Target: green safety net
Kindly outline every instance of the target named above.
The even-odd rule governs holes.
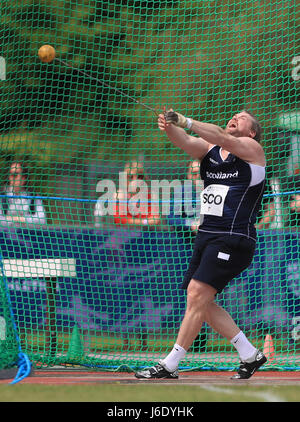
[[[258,239],[255,257],[250,267],[228,285],[215,300],[227,309],[252,342],[268,354],[269,360],[264,368],[296,370],[299,362],[300,320],[300,279],[299,232],[300,222],[300,87],[299,20],[296,1],[286,1],[142,0],[2,0],[0,16],[0,76],[1,106],[0,125],[1,227],[0,236],[3,270],[0,292],[0,369],[11,366],[20,347],[37,368],[61,365],[79,365],[102,370],[133,370],[158,361],[172,349],[185,307],[185,292],[180,287],[191,253],[199,216],[173,215],[167,195],[149,196],[151,182],[163,180],[171,195],[188,180],[199,178],[199,163],[171,143],[157,127],[157,113],[168,107],[192,118],[224,126],[234,114],[244,109],[249,110],[259,119],[263,129],[262,143],[266,152],[268,188],[263,201],[266,214],[258,219]],[[205,324],[181,364],[180,369],[232,369],[238,365],[237,353],[230,343]],[[123,183],[138,179],[146,190],[146,204],[137,196],[140,212],[121,215],[120,208],[129,204],[133,194],[126,196]],[[44,64],[37,55],[41,45],[52,45],[56,51],[56,59]],[[18,337],[9,321],[11,309],[14,315]],[[134,183],[132,189],[136,195],[141,192]]]

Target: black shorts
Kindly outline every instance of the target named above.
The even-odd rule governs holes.
[[[192,278],[208,284],[214,287],[219,294],[231,280],[237,276],[251,264],[254,255],[256,242],[242,235],[232,235],[225,233],[208,233],[199,231],[195,240],[193,253],[186,273],[182,284],[182,288],[186,289],[189,283]]]

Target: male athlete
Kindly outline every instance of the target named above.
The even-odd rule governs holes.
[[[171,352],[155,366],[136,372],[135,377],[142,379],[170,378],[178,379],[178,364],[185,355],[205,322],[221,335],[231,342],[237,351],[241,362],[237,373],[231,379],[249,379],[267,360],[263,353],[255,348],[249,341],[227,312],[214,302],[216,294],[221,292],[229,282],[249,266],[253,258],[256,241],[256,230],[254,225],[260,205],[265,183],[265,154],[260,143],[261,129],[257,120],[251,113],[244,110],[234,115],[223,129],[215,125],[190,119],[176,112],[170,110],[158,116],[158,125],[160,130],[164,131],[171,142],[193,157],[201,160],[201,177],[205,183],[201,196],[201,211],[204,215],[203,222],[199,227],[192,256],[182,287],[187,289],[187,304],[185,313],[176,342]],[[191,136],[186,133],[185,128],[192,130],[200,137]]]

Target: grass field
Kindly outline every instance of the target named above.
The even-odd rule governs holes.
[[[300,396],[300,385],[285,386],[277,385],[268,386],[246,385],[235,386],[213,385],[206,384],[204,385],[183,386],[179,385],[174,386],[166,385],[116,385],[112,384],[78,385],[34,385],[18,384],[16,385],[0,385],[0,401],[3,402],[115,402],[153,402],[157,403],[178,402],[299,402]]]
[[[283,379],[273,383],[264,371],[260,372],[258,381],[263,384],[252,383],[236,385],[228,382],[230,375],[225,375],[223,384],[221,379],[215,381],[208,379],[203,381],[203,377],[207,377],[206,371],[201,372],[199,383],[193,380],[194,372],[189,372],[185,384],[133,384],[134,376],[122,372],[119,379],[106,380],[115,376],[114,372],[107,372],[102,381],[97,378],[98,371],[84,370],[67,374],[67,367],[62,369],[66,373],[60,373],[47,368],[41,371],[37,368],[36,378],[29,378],[24,382],[14,385],[0,383],[0,402],[29,402],[34,403],[43,402],[76,403],[80,402],[117,403],[137,402],[160,403],[176,402],[181,403],[191,403],[220,402],[224,403],[243,402],[300,402],[300,376],[295,377],[291,386],[292,376],[285,385]],[[122,339],[112,339],[104,336],[100,337],[95,336],[90,338],[94,354],[112,350],[122,350]],[[44,343],[42,338],[36,333],[31,333],[27,340],[33,351],[38,352]],[[213,351],[222,347],[222,351],[232,352],[231,348],[219,339],[213,339],[207,342],[207,349]],[[170,339],[162,337],[158,343],[151,345],[156,353],[168,348]],[[59,334],[58,339],[59,347],[66,351],[70,336]],[[263,347],[263,336],[257,336],[256,341],[259,347]],[[277,350],[282,350],[281,340],[274,338]],[[131,342],[133,347],[139,347],[138,340],[133,338]],[[56,375],[59,383],[50,383]],[[281,372],[275,372],[276,379],[280,379]],[[130,380],[124,384],[123,375]],[[77,380],[71,379],[73,375],[78,375]],[[261,380],[266,374],[266,382]],[[214,379],[220,375],[216,373]],[[89,379],[94,374],[95,378]],[[43,381],[39,378],[44,376]]]

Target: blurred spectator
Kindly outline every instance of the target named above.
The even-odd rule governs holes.
[[[300,228],[300,178],[299,169],[295,170],[295,175],[289,178],[290,182],[290,190],[296,192],[291,195],[291,200],[289,204],[290,212],[289,218],[289,222],[288,222],[290,226]]]
[[[138,180],[149,181],[145,173],[144,167],[142,163],[137,161],[127,162],[123,171],[127,174],[127,189],[131,183],[131,187],[134,193],[128,191],[124,192],[120,190],[117,193],[117,197],[118,201],[126,201],[127,213],[126,215],[120,215],[120,202],[117,203],[116,213],[114,217],[114,221],[117,226],[125,225],[132,225],[145,227],[150,228],[149,227],[161,225],[161,219],[159,213],[159,205],[158,203],[151,208],[153,198],[151,198],[150,184],[147,185],[148,191],[147,197],[148,201],[147,204],[140,204],[142,212],[133,216],[130,212],[128,206],[130,199],[136,194],[135,192],[138,188],[139,184]],[[147,333],[139,333],[137,335],[140,341],[140,350],[143,351],[147,350],[147,341],[148,337]],[[130,349],[130,342],[128,338],[123,338],[124,349]],[[151,211],[156,208],[154,213]]]
[[[100,227],[102,226],[105,219],[106,212],[105,214],[104,209],[103,202],[99,200],[97,200],[94,210],[94,219],[95,227],[99,228]]]
[[[203,184],[200,175],[200,162],[197,160],[193,160],[188,164],[187,179],[193,183],[183,186],[182,197],[183,203],[180,213],[175,212],[176,205],[172,200],[170,213],[168,217],[168,222],[174,229],[184,233],[188,237],[194,238],[197,232],[198,227],[202,220],[202,216],[200,214],[200,194],[197,199],[197,186],[198,188],[198,194],[203,188]],[[191,199],[190,203],[185,202]]]
[[[270,181],[270,171],[266,168],[266,180],[265,185],[264,192],[260,209],[257,216],[257,222],[256,226],[257,230],[268,229],[275,218],[276,211],[275,206],[275,200],[274,196],[268,196],[273,194],[273,192]]]
[[[124,192],[119,190],[117,194],[117,204],[116,213],[114,217],[114,221],[116,225],[129,225],[146,226],[148,227],[161,225],[162,221],[159,214],[159,203],[155,203],[155,198],[151,198],[151,193],[150,184],[147,185],[148,191],[147,200],[147,204],[140,204],[141,212],[134,215],[130,213],[128,203],[127,206],[127,211],[126,215],[121,215],[120,210],[120,203],[125,200],[129,203],[130,199],[132,199],[136,192]],[[141,162],[134,161],[126,163],[124,171],[127,175],[127,187],[131,186],[133,191],[137,190],[139,186],[139,181],[143,179],[147,184],[148,178],[145,174],[144,166]]]
[[[43,204],[41,200],[34,197],[33,193],[29,189],[28,176],[26,167],[21,163],[16,161],[11,164],[8,177],[8,184],[6,185],[1,193],[0,219],[1,225],[13,225],[18,223],[29,224],[37,224],[41,225],[46,224],[46,216]]]
[[[200,197],[197,197],[197,187],[199,193],[199,189],[203,190],[203,183],[201,179],[200,172],[200,161],[195,160],[190,163],[188,168],[187,179],[192,181],[192,193],[191,191],[192,197],[192,207],[195,211],[195,215],[191,217],[187,215],[185,221],[185,226],[190,228],[194,234],[196,233],[201,222],[203,218],[200,213]],[[187,191],[185,188],[185,194]]]
[[[151,197],[151,187],[149,182],[147,185],[147,203],[140,203],[139,207],[141,211],[134,214],[130,213],[129,207],[130,201],[139,190],[140,181],[148,182],[148,178],[145,174],[143,163],[136,161],[126,163],[124,170],[127,176],[127,189],[126,193],[121,189],[118,190],[115,197],[116,205],[115,215],[106,217],[103,217],[107,214],[102,201],[98,200],[95,206],[94,211],[95,226],[100,227],[104,220],[118,226],[132,225],[143,227],[145,226],[149,228],[155,226],[161,229],[162,223],[159,212],[159,202],[154,200],[156,199]],[[128,191],[129,184],[130,185],[132,193]],[[123,208],[121,213],[120,208]],[[123,211],[125,207],[125,212]]]
[[[120,189],[117,192],[115,197],[116,203],[116,207],[115,214],[106,219],[107,222],[111,223],[112,218],[114,225],[119,226],[129,227],[135,226],[148,228],[155,227],[159,229],[162,227],[162,221],[159,212],[159,205],[158,201],[153,203],[150,201],[156,201],[151,196],[151,187],[147,177],[142,163],[138,161],[130,161],[132,162],[127,162],[124,168],[127,178],[126,182],[127,192]],[[140,181],[146,182],[145,187],[147,187],[147,202],[136,204],[137,213],[131,213],[129,208],[130,200],[132,201],[139,190],[142,184]],[[96,226],[100,227],[100,223],[104,221],[105,210],[102,201],[97,201],[94,211],[95,222]],[[147,343],[148,337],[147,333],[144,332],[140,333],[136,333],[141,345],[140,350],[147,350]],[[123,349],[126,350],[130,349],[130,339],[123,334]],[[116,255],[123,253],[118,245],[118,250],[114,251]],[[125,212],[121,212],[121,208],[125,208]]]
[[[289,222],[292,227],[296,227],[300,228],[300,195],[299,193],[295,193],[297,194],[292,195],[292,200],[290,203],[290,220]]]

